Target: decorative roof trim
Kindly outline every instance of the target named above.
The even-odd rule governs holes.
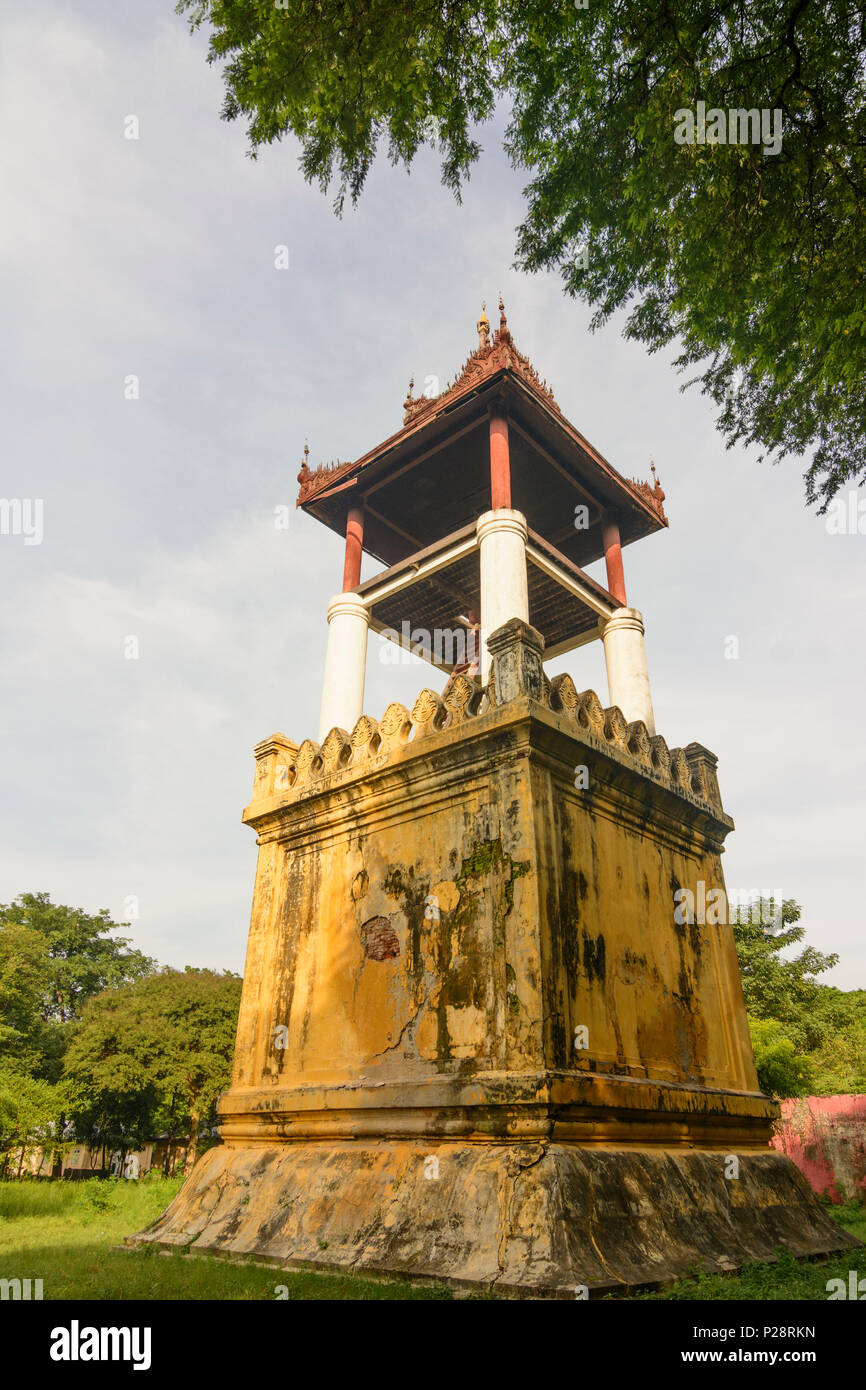
[[[445,401],[470,385],[479,384],[499,370],[511,369],[539,393],[557,413],[561,412],[551,389],[539,375],[529,359],[517,349],[506,321],[503,304],[500,297],[500,326],[492,341],[488,341],[483,330],[479,331],[479,346],[467,359],[454,381],[435,397],[422,396],[415,398],[411,395],[413,382],[404,404],[404,425],[415,422],[423,417],[435,414]]]

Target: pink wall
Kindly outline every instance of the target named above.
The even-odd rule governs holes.
[[[788,1099],[781,1101],[781,1116],[772,1144],[793,1160],[818,1194],[827,1193],[835,1204],[847,1200],[866,1201],[866,1094]]]

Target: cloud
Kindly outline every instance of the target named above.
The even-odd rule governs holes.
[[[221,77],[183,21],[133,5],[66,7],[50,3],[7,15],[0,69],[3,187],[7,205],[0,286],[13,351],[3,373],[4,495],[44,498],[46,535],[38,548],[0,537],[1,631],[6,668],[0,899],[47,886],[57,900],[120,911],[126,895],[141,897],[136,942],[166,962],[242,966],[253,877],[254,837],[238,820],[251,788],[253,743],[279,729],[298,741],[317,730],[328,599],[340,583],[341,541],[294,510],[288,532],[274,529],[274,506],[293,503],[305,437],[314,462],[358,456],[399,428],[408,377],[451,379],[471,349],[481,298],[492,311],[502,288],[515,341],[552,385],[562,409],[625,475],[646,477],[655,456],[672,529],[624,552],[629,600],[643,610],[658,727],[672,745],[697,739],[719,752],[722,793],[737,824],[724,861],[732,883],[768,882],[801,896],[808,933],[822,949],[841,951],[836,982],[862,986],[866,967],[859,876],[864,760],[860,715],[866,661],[854,619],[864,600],[863,537],[833,536],[803,506],[798,465],[762,469],[744,451],[724,451],[707,401],[680,388],[668,361],[620,338],[617,323],[591,336],[585,307],[565,299],[554,275],[522,276],[511,268],[523,181],[499,149],[502,116],[482,133],[486,152],[458,206],[441,184],[437,156],[425,152],[410,174],[378,160],[359,207],[335,220],[328,199],[302,183],[292,140],[247,160],[243,127],[220,122]],[[431,668],[383,666],[371,644],[365,705],[372,715],[442,680]],[[596,647],[555,663],[606,700],[601,652]],[[139,660],[123,658],[125,636],[140,637]],[[290,247],[289,269],[275,269],[275,245]],[[127,115],[139,117],[139,140],[123,138]],[[124,399],[127,374],[139,376],[139,399]],[[739,637],[739,658],[724,657],[727,636]]]

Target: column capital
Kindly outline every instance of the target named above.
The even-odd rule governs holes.
[[[351,616],[362,617],[369,625],[369,610],[361,597],[351,592],[343,592],[332,597],[329,602],[327,612],[327,620],[330,625],[333,618],[339,616]]]
[[[644,635],[644,626],[642,613],[635,608],[627,607],[622,607],[613,611],[608,618],[600,617],[599,622],[599,627],[602,638],[606,633],[624,630],[635,630]]]
[[[520,512],[506,508],[500,508],[483,513],[476,522],[476,534],[479,542],[483,541],[486,537],[497,532],[514,533],[520,536],[525,544],[527,537],[527,525],[525,516]]]

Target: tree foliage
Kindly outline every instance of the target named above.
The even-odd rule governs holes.
[[[187,968],[184,972],[166,969],[106,992],[89,1001],[66,1054],[65,1075],[76,1132],[113,1147],[135,1147],[162,1131],[190,1134],[188,1161],[194,1162],[202,1126],[212,1115],[215,1101],[230,1079],[242,980],[233,974]]]
[[[38,1146],[53,1147],[60,1133],[63,1098],[61,1090],[47,1081],[35,1078],[7,1060],[0,1062],[0,1153],[3,1159],[2,1175],[7,1176],[10,1155],[16,1154],[22,1166],[28,1148]]]
[[[810,944],[794,955],[787,954],[805,938],[805,928],[799,924],[802,913],[800,906],[792,900],[784,900],[781,911],[782,930],[771,933],[753,922],[748,907],[742,910],[733,929],[741,970],[742,985],[748,1014],[752,1020],[773,1020],[786,1024],[789,1032],[803,1051],[810,1050],[819,1044],[834,1025],[833,1002],[838,992],[821,983],[817,977],[838,964],[838,955],[822,953]]]
[[[767,1094],[779,1097],[794,1097],[812,1093],[814,1082],[813,1068],[808,1058],[798,1052],[794,1041],[787,1035],[783,1023],[770,1019],[750,1020],[750,1032],[759,1086],[761,1090]]]
[[[558,268],[568,291],[595,306],[594,325],[625,309],[626,333],[654,351],[679,340],[679,363],[715,402],[726,442],[755,444],[770,459],[811,453],[806,496],[823,508],[847,481],[866,479],[866,14],[855,0],[591,0],[584,9],[568,0],[413,0],[396,7],[382,0],[178,0],[193,25],[211,25],[209,59],[224,64],[226,119],[247,118],[251,152],[290,133],[300,140],[302,173],[325,189],[336,184],[336,208],[359,197],[380,142],[392,161],[410,164],[422,143],[439,147],[445,183],[457,194],[480,152],[476,129],[503,100],[511,109],[506,146],[516,166],[529,171],[526,217],[518,233],[518,261],[525,269]],[[701,102],[712,108],[781,111],[784,141],[778,154],[766,155],[761,144],[675,143],[675,113]]]
[[[741,909],[733,927],[759,1082],[764,1091],[783,1097],[813,1094],[821,1095],[859,1093],[866,1089],[866,990],[841,991],[820,981],[817,977],[838,964],[838,955],[821,952],[808,943],[792,953],[804,940],[800,906],[792,900],[785,900],[781,909],[781,931],[767,932],[747,906]]]
[[[850,1094],[866,1094],[866,990],[843,991],[833,990],[838,1025],[828,1031],[812,1055],[814,1078],[814,1093],[821,1095]]]
[[[96,994],[140,977],[155,969],[155,962],[130,946],[128,938],[113,935],[119,928],[105,909],[95,914],[53,903],[47,893],[24,893],[9,905],[0,905],[0,1050],[35,1076],[54,1081],[60,1077],[67,1025],[80,1016],[84,1003]]]

